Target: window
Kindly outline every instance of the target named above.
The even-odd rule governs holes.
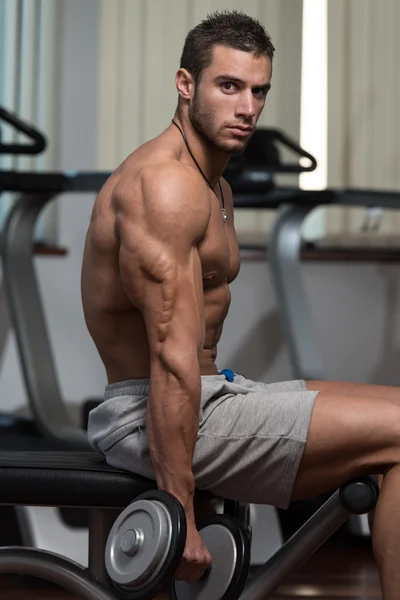
[[[300,145],[315,156],[319,167],[314,171],[301,174],[299,180],[300,189],[324,189],[327,185],[327,137],[328,133],[327,108],[327,0],[303,0],[302,57],[301,92]],[[322,238],[325,233],[325,208],[320,207],[313,211],[306,221],[303,234],[306,239]]]

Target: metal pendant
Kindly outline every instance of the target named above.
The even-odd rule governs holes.
[[[222,212],[224,223],[228,222],[227,221],[227,217],[225,208],[222,208],[221,210]]]

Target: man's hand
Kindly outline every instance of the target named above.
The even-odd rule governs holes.
[[[175,580],[183,580],[189,583],[193,583],[199,579],[211,564],[212,558],[204,544],[202,539],[195,525],[193,517],[187,520],[187,535],[184,553],[180,564],[174,576]]]

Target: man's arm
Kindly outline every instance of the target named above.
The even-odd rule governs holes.
[[[183,504],[187,517],[192,517],[193,509],[194,479],[192,471],[192,457],[198,429],[201,386],[199,354],[203,348],[205,332],[204,309],[201,265],[197,247],[206,232],[210,215],[210,201],[206,190],[197,185],[184,167],[172,165],[167,171],[163,168],[143,175],[142,188],[143,202],[128,193],[117,201],[117,228],[120,240],[119,264],[122,280],[126,291],[133,303],[142,313],[146,326],[150,350],[151,378],[147,412],[147,428],[150,452],[159,488],[173,493]]]

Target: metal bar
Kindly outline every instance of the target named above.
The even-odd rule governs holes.
[[[301,250],[301,226],[304,219],[315,206],[311,205],[301,207],[293,205],[286,205],[280,211],[272,229],[269,245],[269,264],[274,281],[278,306],[281,316],[283,330],[295,378],[320,380],[326,378],[325,372],[319,351],[313,323],[301,274],[300,254]]]
[[[351,513],[344,508],[340,500],[340,490],[338,490],[328,500],[269,560],[264,566],[260,568],[254,576],[249,579],[239,600],[264,600],[275,591],[278,586],[307,560],[349,517]]]
[[[109,586],[110,580],[105,567],[105,549],[109,533],[117,517],[121,511],[109,509],[97,508],[89,508],[89,537],[88,560],[88,567],[89,573],[102,583]]]
[[[106,181],[111,174],[110,172],[89,172],[85,173],[63,172],[46,172],[42,173],[10,171],[0,171],[0,189],[3,191],[19,192],[32,194],[48,192],[55,194],[59,194],[63,192],[97,192]]]
[[[59,101],[60,77],[60,54],[61,50],[59,29],[61,14],[61,4],[60,0],[50,3],[45,0],[39,0],[36,23],[36,43],[37,47],[36,62],[37,83],[36,88],[36,114],[34,122],[40,129],[46,131],[46,136],[51,142],[51,151],[43,152],[35,158],[35,171],[53,169],[58,167],[60,160],[60,119],[61,105]],[[54,202],[47,207],[41,214],[35,229],[35,240],[56,245],[58,240],[59,209],[58,204]]]
[[[99,583],[81,566],[54,553],[35,549],[15,547],[0,548],[0,574],[17,574],[38,577],[62,587],[75,596],[84,600],[116,600],[116,597]]]
[[[8,295],[10,314],[16,336],[17,344],[30,405],[37,421],[38,427],[45,436],[65,445],[71,445],[71,449],[91,450],[85,432],[75,427],[70,419],[63,402],[58,381],[38,285],[35,274],[32,249],[34,228],[37,217],[44,205],[52,199],[52,194],[22,196],[12,208],[5,225],[1,243],[1,254],[3,265],[3,274],[5,288]]]
[[[390,209],[400,209],[400,193],[383,190],[377,190],[359,189],[355,188],[351,189],[343,189],[333,190],[332,204],[351,206],[380,207]]]
[[[227,179],[232,185],[235,208],[274,209],[286,203],[302,206],[339,205],[352,206],[375,207],[379,206],[385,208],[400,209],[400,193],[381,190],[341,189],[309,190],[302,190],[297,187],[278,187],[265,185],[265,192],[258,185],[254,191],[243,191],[244,181],[239,182],[237,189],[233,178],[230,182],[227,175]],[[64,192],[98,192],[112,173],[103,171],[93,172],[44,172],[40,173],[20,171],[0,171],[0,188],[5,191],[37,193],[50,192],[57,194]],[[249,190],[253,184],[249,180]]]

